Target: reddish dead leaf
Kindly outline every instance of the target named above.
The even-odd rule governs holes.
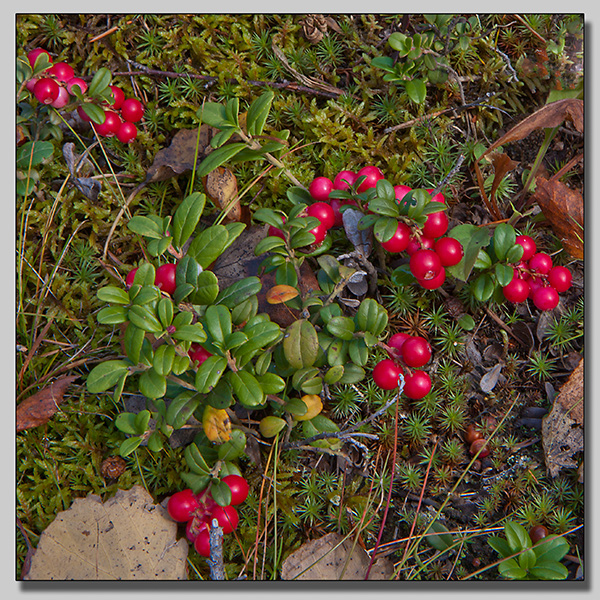
[[[278,304],[286,302],[298,296],[299,294],[298,290],[292,286],[280,284],[273,287],[266,292],[266,299],[269,304]]]
[[[526,137],[536,130],[541,129],[557,127],[566,120],[572,121],[577,131],[583,132],[583,100],[572,98],[568,98],[547,104],[523,120],[493,143],[482,155],[479,160],[490,153],[496,148],[522,139]]]
[[[39,391],[18,404],[16,412],[16,429],[17,433],[23,430],[41,425],[47,422],[56,412],[59,406],[63,401],[64,394],[72,382],[79,378],[76,376],[65,376],[58,379],[48,386]]]
[[[583,198],[580,192],[572,189],[557,179],[546,179],[540,175],[536,179],[536,190],[532,198],[539,205],[544,215],[550,223],[554,232],[565,248],[574,258],[583,259],[584,255],[583,246],[583,226],[584,222],[583,209]]]
[[[519,164],[517,161],[513,161],[506,153],[494,154],[491,159],[494,170],[494,179],[492,185],[490,194],[493,199],[499,186],[501,181],[506,174],[515,168]]]
[[[229,221],[241,221],[242,217],[242,210],[238,197],[238,190],[236,177],[230,169],[223,167],[217,167],[206,176],[203,180],[206,194],[220,209],[226,213],[226,219]]]
[[[584,434],[583,430],[584,418],[584,362],[582,358],[578,366],[560,390],[558,395],[554,401],[552,410],[542,421],[542,440],[545,457],[546,466],[551,476],[556,477],[563,468],[577,468],[578,464],[572,457],[584,449]]]

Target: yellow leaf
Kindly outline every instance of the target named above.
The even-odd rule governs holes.
[[[266,293],[266,299],[268,303],[272,304],[276,304],[283,303],[292,299],[299,295],[299,291],[295,288],[291,286],[282,284],[280,285],[276,285],[270,289]]]
[[[323,408],[322,399],[317,395],[304,395],[300,400],[307,406],[307,410],[305,414],[299,416],[295,416],[296,421],[303,421],[310,420],[321,412]]]
[[[216,409],[208,404],[204,409],[202,423],[206,436],[211,442],[222,443],[229,441],[231,430],[231,422],[225,409]]]

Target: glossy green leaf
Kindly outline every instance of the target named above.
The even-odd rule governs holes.
[[[166,422],[176,430],[178,430],[186,424],[200,404],[201,399],[201,395],[188,390],[188,392],[184,392],[171,401],[167,409],[166,416]]]
[[[201,108],[197,110],[197,115],[200,121],[218,129],[220,129],[226,124],[227,118],[225,106],[221,104],[212,102],[205,102]]]
[[[486,269],[492,266],[492,261],[488,253],[484,249],[480,249],[476,260],[474,264],[474,268],[479,269]]]
[[[161,333],[164,329],[160,322],[152,311],[147,306],[133,305],[128,309],[128,317],[132,324],[139,328],[151,333]]]
[[[232,497],[231,489],[226,483],[218,480],[213,480],[210,490],[210,494],[217,505],[222,506],[230,506]]]
[[[153,361],[153,368],[158,374],[165,377],[169,375],[171,371],[174,359],[176,354],[175,349],[171,344],[161,344],[155,351]]]
[[[462,260],[456,265],[450,267],[446,267],[447,274],[452,276],[461,281],[466,282],[475,264],[481,249],[489,244],[490,240],[490,231],[485,227],[479,227],[469,224],[462,224],[453,228],[447,235],[456,239],[462,244],[464,252]]]
[[[222,253],[227,245],[229,235],[226,227],[222,225],[214,225],[204,230],[196,236],[190,245],[187,253],[197,261],[203,269],[207,269]]]
[[[504,530],[509,547],[513,554],[523,549],[531,547],[532,543],[528,534],[524,527],[516,522],[508,521],[505,525]]]
[[[373,229],[373,233],[376,239],[381,243],[389,241],[395,234],[398,228],[398,220],[391,217],[381,217],[375,223]]]
[[[129,364],[122,360],[109,360],[95,366],[89,374],[87,378],[86,385],[88,392],[93,393],[100,393],[105,391],[114,386],[121,377],[128,372]]]
[[[368,206],[370,210],[379,215],[390,217],[398,217],[400,214],[399,206],[395,199],[392,200],[385,198],[376,197],[369,202]]]
[[[506,255],[506,261],[509,263],[518,263],[522,258],[524,251],[523,246],[519,244],[515,244],[512,248],[509,249]]]
[[[262,134],[274,97],[274,92],[269,90],[265,92],[258,98],[252,102],[248,110],[246,120],[247,131],[250,136],[257,136]]]
[[[501,286],[505,286],[509,284],[512,280],[514,275],[514,271],[512,267],[508,265],[497,263],[495,267],[495,273],[497,281]]]
[[[354,320],[348,317],[340,316],[331,318],[327,323],[326,328],[329,333],[335,337],[345,340],[352,340],[355,329],[355,324]]]
[[[545,561],[541,564],[537,564],[529,570],[530,575],[540,580],[563,580],[567,578],[569,574],[567,567],[556,561]]]
[[[120,456],[125,458],[135,451],[140,445],[142,441],[142,437],[137,436],[125,439],[121,444],[119,448],[119,452]]]
[[[238,142],[227,144],[210,152],[207,157],[203,160],[197,168],[196,175],[197,177],[201,178],[220,166],[226,163],[239,152],[246,147],[245,143]]]
[[[159,320],[163,327],[165,328],[171,325],[173,320],[174,310],[173,303],[171,299],[166,297],[161,297],[158,303],[157,308],[157,312]]]
[[[495,227],[493,235],[494,247],[494,251],[498,260],[504,260],[506,257],[510,249],[515,245],[516,235],[514,228],[512,226],[505,223],[501,223]]]
[[[242,405],[246,407],[255,407],[264,404],[265,400],[265,394],[258,380],[249,372],[241,370],[236,372],[230,370],[227,376],[228,380],[232,387],[234,393]]]
[[[362,338],[357,338],[350,341],[348,349],[349,355],[352,362],[360,366],[365,366],[369,359],[370,355],[370,351],[364,339]]]
[[[490,274],[484,273],[477,278],[474,282],[472,288],[473,294],[478,301],[482,302],[486,302],[491,297],[494,292],[495,286]]]
[[[453,540],[448,529],[443,524],[436,520],[432,522],[426,537],[425,538],[426,540],[432,547],[441,552],[449,549],[453,544]],[[432,531],[436,535],[431,535]]]
[[[173,215],[172,227],[171,231],[173,238],[174,245],[181,248],[188,240],[194,232],[198,224],[205,206],[206,198],[205,194],[198,192],[194,192],[183,200]]]
[[[227,365],[227,361],[224,357],[218,356],[210,356],[199,367],[195,377],[195,386],[198,391],[202,393],[208,393],[214,388],[226,369]]]
[[[318,347],[318,340],[317,333],[313,325],[305,319],[301,319],[296,321],[286,329],[283,341],[283,349],[286,359],[292,367],[298,369],[313,365],[317,357]]]
[[[207,488],[207,487],[212,480],[213,479],[211,475],[201,475],[196,473],[190,472],[184,472],[180,474],[180,475],[185,484],[191,489],[194,494],[198,494]]]
[[[274,210],[269,208],[258,208],[253,214],[253,219],[267,224],[279,229],[281,229],[283,225],[283,218],[280,212]]]
[[[227,335],[229,335],[232,331],[232,325],[231,314],[228,308],[222,305],[212,305],[207,308],[205,315],[205,325],[208,332],[212,339],[215,341],[223,343]]]
[[[147,432],[151,416],[150,410],[144,409],[135,415],[135,419],[134,419],[136,431],[141,434]]]
[[[140,430],[137,426],[136,417],[136,413],[125,412],[117,415],[114,423],[117,429],[122,432],[128,435],[140,435],[144,433],[145,429]]]
[[[166,377],[160,374],[152,367],[142,373],[139,378],[139,388],[141,393],[148,398],[160,398],[164,396],[166,392]]]
[[[262,389],[264,394],[276,394],[283,391],[286,386],[285,380],[278,375],[273,373],[265,373],[265,374],[256,376],[256,380],[257,380]]]
[[[102,324],[109,325],[114,325],[123,323],[128,320],[128,309],[123,306],[109,306],[101,309],[97,315],[97,321]]]
[[[344,366],[344,372],[342,376],[338,382],[340,384],[350,385],[355,384],[363,380],[365,376],[365,370],[361,366],[351,363],[346,363]]]
[[[569,552],[569,544],[562,536],[549,535],[541,540],[533,546],[533,550],[535,551],[539,564],[543,561],[559,561]]]
[[[198,475],[205,476],[210,473],[210,468],[196,444],[193,442],[185,447],[184,454],[185,461],[192,472]]]
[[[233,324],[237,326],[242,325],[255,315],[258,313],[258,299],[256,295],[253,295],[240,303],[232,307],[231,312]]]
[[[427,93],[426,85],[424,81],[420,79],[413,79],[405,82],[404,86],[407,94],[410,99],[417,104],[422,104],[425,100]]]
[[[344,365],[336,365],[331,367],[326,372],[324,376],[324,381],[329,385],[331,385],[339,382],[343,376],[344,372]]]
[[[378,337],[384,331],[387,326],[388,320],[387,311],[375,299],[368,298],[362,301],[354,318],[358,330],[367,331]]]
[[[149,217],[140,215],[135,215],[127,223],[128,228],[133,232],[146,237],[157,239],[162,239],[164,236],[164,232],[161,224]]]
[[[163,448],[164,444],[163,439],[161,435],[158,431],[153,431],[150,435],[147,442],[147,446],[149,450],[155,453],[160,452]]]
[[[100,124],[104,122],[105,118],[105,113],[103,109],[99,106],[92,102],[86,101],[81,104],[82,109],[86,115],[92,122],[96,124]]]
[[[54,147],[52,143],[48,141],[31,141],[24,144],[17,151],[17,159],[16,163],[17,169],[27,169],[30,167],[34,167],[51,158],[54,151]]]
[[[124,290],[115,286],[106,286],[98,289],[97,295],[98,299],[104,302],[109,302],[126,305],[130,303],[129,294]]]
[[[211,271],[203,271],[198,274],[196,285],[197,287],[191,296],[191,303],[198,305],[209,305],[216,301],[219,293],[219,284],[217,276]]]
[[[201,323],[197,322],[189,325],[184,325],[177,327],[175,331],[172,335],[173,338],[180,341],[187,341],[201,344],[207,340],[207,335]]]
[[[101,95],[107,89],[111,82],[112,74],[110,70],[105,67],[101,67],[94,75],[87,89],[86,95],[91,98],[95,98]]]
[[[219,446],[218,451],[218,459],[225,461],[230,461],[234,460],[244,453],[246,442],[246,436],[240,429],[232,429],[230,440]]]
[[[498,566],[498,571],[500,575],[508,579],[516,579],[521,580],[527,578],[527,572],[520,566],[514,558],[502,561]]]
[[[245,301],[260,292],[262,285],[261,280],[255,276],[251,276],[242,279],[232,284],[220,292],[215,301],[215,304],[222,304],[231,309]]]
[[[232,405],[234,402],[233,392],[231,386],[226,378],[221,378],[211,391],[206,397],[206,402],[215,409],[225,409]]]
[[[348,342],[340,339],[334,339],[327,349],[327,359],[328,363],[332,366],[339,365],[343,365],[346,363],[348,350],[349,346]]]

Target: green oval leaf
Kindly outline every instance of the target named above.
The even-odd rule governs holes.
[[[205,194],[198,192],[194,192],[185,198],[178,207],[173,216],[171,233],[173,237],[173,242],[175,246],[180,247],[186,243],[193,233],[199,221],[205,206],[206,198]]]
[[[227,365],[227,361],[224,357],[218,356],[210,356],[199,366],[195,379],[195,386],[198,391],[205,394],[210,392],[215,386],[225,371]]]
[[[124,290],[115,286],[106,286],[99,289],[97,293],[98,299],[104,302],[109,302],[126,305],[130,303],[129,294]]]
[[[261,135],[263,131],[274,97],[274,92],[270,91],[266,91],[260,97],[253,101],[248,110],[246,120],[247,130],[249,135],[254,136]]]
[[[128,309],[128,317],[132,324],[145,331],[152,333],[161,333],[164,329],[160,322],[152,311],[146,306],[142,306],[135,304]]]
[[[188,392],[184,392],[176,397],[169,405],[166,414],[166,422],[176,430],[184,426],[191,417],[200,404],[201,398],[199,394],[190,391]]]
[[[119,360],[108,360],[94,367],[87,377],[86,384],[87,390],[91,393],[100,393],[105,391],[115,385],[122,376],[128,372],[129,366],[125,361]]]
[[[283,341],[283,349],[285,357],[291,366],[297,369],[313,365],[316,359],[318,351],[318,340],[317,333],[313,325],[305,319],[301,319],[296,321],[287,328]]]
[[[196,176],[201,178],[227,162],[247,146],[245,143],[238,142],[227,144],[210,152],[206,158],[201,162],[196,171]]]
[[[265,394],[259,382],[251,373],[242,370],[237,372],[229,371],[227,376],[228,380],[232,387],[234,393],[242,405],[248,407],[255,407],[263,404],[265,400]]]
[[[139,388],[141,393],[148,398],[154,399],[163,397],[165,394],[167,385],[165,376],[161,375],[152,367],[142,373],[139,378]]]
[[[219,446],[218,451],[218,459],[225,461],[230,461],[234,460],[244,453],[246,442],[246,436],[240,429],[232,429],[230,440]]]
[[[128,309],[122,306],[111,306],[102,308],[98,313],[97,318],[98,323],[109,325],[114,325],[126,322],[128,318]]]

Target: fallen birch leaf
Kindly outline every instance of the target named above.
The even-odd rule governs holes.
[[[370,558],[366,551],[351,539],[346,539],[333,531],[321,538],[307,542],[289,556],[283,563],[281,574],[283,580],[364,580],[370,562]],[[374,562],[369,574],[369,580],[377,580],[390,579],[394,571],[393,564],[385,558],[380,558]]]
[[[102,503],[100,496],[93,495],[76,499],[68,510],[59,513],[41,536],[28,573],[23,579],[32,580],[178,580],[187,579],[186,564],[188,545],[185,539],[176,540],[177,524],[169,518],[166,509],[154,503],[152,497],[140,486],[135,486],[129,490],[118,490],[114,497]]]
[[[584,255],[583,244],[584,209],[583,196],[578,190],[573,190],[559,180],[547,179],[540,175],[536,179],[536,188],[533,199],[538,205],[549,222],[554,232],[565,248],[574,258],[583,259]]]
[[[46,387],[19,403],[16,410],[16,429],[17,433],[26,429],[35,427],[47,423],[59,409],[59,405],[63,402],[65,392],[68,388],[79,376],[64,376],[56,380]]]
[[[546,466],[551,476],[556,477],[562,468],[577,468],[578,464],[572,457],[584,448],[583,413],[584,362],[582,358],[578,366],[560,390],[554,401],[551,412],[542,420],[542,442],[546,460]]]

